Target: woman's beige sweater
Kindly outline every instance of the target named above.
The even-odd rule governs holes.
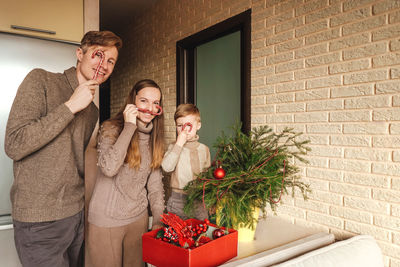
[[[149,124],[147,128],[138,120],[138,126],[131,123],[125,123],[122,132],[118,135],[118,128],[109,123],[105,123],[100,127],[98,146],[98,171],[96,183],[91,201],[90,200],[88,221],[100,227],[116,227],[129,224],[137,220],[143,213],[147,212],[148,202],[150,205],[154,222],[159,222],[164,208],[164,195],[161,172],[159,168],[152,170],[150,166],[152,159],[150,145],[150,133],[152,129],[152,124]],[[139,169],[134,169],[124,162],[128,147],[136,130],[138,131],[139,137],[139,147],[141,158],[141,163]]]

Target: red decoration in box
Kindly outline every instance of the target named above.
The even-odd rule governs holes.
[[[221,237],[225,235],[225,231],[221,229],[215,229],[212,234],[214,239],[220,238]]]
[[[197,241],[207,241],[199,246],[186,249],[179,246],[173,243],[166,242],[161,239],[157,239],[157,233],[164,228],[162,228],[144,234],[142,237],[143,261],[159,267],[167,267],[171,266],[180,267],[193,267],[216,266],[220,265],[237,255],[237,241],[238,235],[237,231],[233,229],[225,230],[226,234],[218,239],[208,241],[207,239],[204,232],[201,234]],[[211,231],[211,229],[219,229],[217,226],[211,223],[194,219],[189,219],[183,222],[185,222],[187,226],[193,229],[198,225],[206,223]]]
[[[195,244],[195,240],[193,239],[194,235],[194,233],[191,228],[191,226],[188,226],[186,222],[184,221],[178,216],[172,213],[167,213],[169,214],[163,214],[162,217],[161,222],[169,226],[168,228],[164,227],[164,229],[173,229],[172,230],[174,234],[170,235],[170,241],[177,242],[178,242],[181,247],[191,247]],[[163,237],[168,239],[168,235],[167,237],[165,237],[165,233]],[[166,231],[164,230],[164,234]]]
[[[196,243],[198,247],[199,246],[200,246],[205,244],[211,241],[212,241],[212,239],[206,236],[201,236],[197,241]]]
[[[225,235],[225,230],[213,226],[209,226],[210,223],[208,219],[206,219],[195,225],[189,224],[181,219],[180,217],[172,213],[162,214],[161,222],[165,223],[165,227],[161,228],[157,233],[156,238],[169,243],[185,248],[194,248],[200,246],[224,235]]]

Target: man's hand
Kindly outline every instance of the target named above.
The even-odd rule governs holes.
[[[65,104],[70,110],[74,114],[84,109],[93,101],[96,89],[98,88],[98,82],[93,80],[89,80],[81,84],[76,88],[74,92],[70,98]]]

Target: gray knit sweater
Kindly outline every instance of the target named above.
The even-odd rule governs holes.
[[[164,171],[171,174],[171,188],[175,191],[179,192],[183,192],[182,189],[191,181],[196,178],[196,175],[208,168],[210,165],[210,153],[209,148],[205,145],[198,142],[199,137],[196,136],[195,140],[189,141],[182,147],[176,144],[170,144],[167,151],[164,156],[162,163],[162,167]]]
[[[109,123],[105,122],[101,127],[99,132],[98,149],[98,171],[93,194],[90,202],[89,209],[88,221],[92,224],[102,227],[116,227],[126,225],[135,221],[147,211],[147,207],[149,202],[153,216],[153,223],[159,223],[164,207],[164,193],[161,173],[160,168],[154,169],[150,168],[152,158],[150,146],[150,133],[152,129],[152,123],[145,127],[139,120],[137,126],[131,123],[125,123],[123,129],[120,134],[117,127]],[[138,131],[139,139],[139,149],[141,157],[140,167],[137,169],[131,168],[128,163],[124,162],[132,138],[135,131]]]
[[[11,189],[12,215],[15,220],[26,222],[37,222],[57,220],[71,216],[82,210],[84,206],[84,154],[98,117],[98,108],[92,103],[80,112],[74,115],[64,103],[69,100],[78,84],[75,68],[71,68],[62,73],[53,73],[40,69],[35,69],[28,74],[20,86],[11,109],[6,128],[5,145],[5,150],[8,156],[14,160],[14,182]]]

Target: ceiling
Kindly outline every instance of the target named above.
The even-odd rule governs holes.
[[[100,30],[109,30],[113,31],[117,33],[121,31],[121,28],[131,21],[134,17],[142,13],[158,0],[100,0]]]

